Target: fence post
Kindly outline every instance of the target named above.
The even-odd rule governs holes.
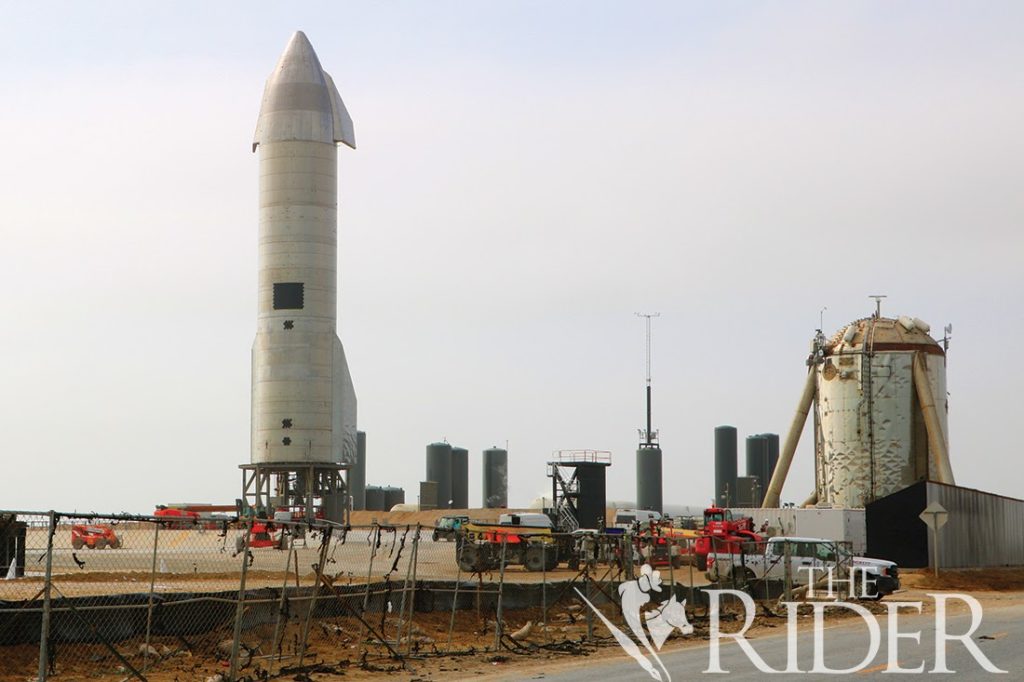
[[[623,552],[625,564],[627,572],[626,580],[634,580],[634,567],[633,562],[634,542],[633,535],[629,529],[623,534]]]
[[[687,542],[689,558],[688,564],[689,566],[689,603],[691,610],[696,608],[694,590],[694,574],[693,576],[694,563],[696,560],[696,540],[692,538],[687,538]]]
[[[541,624],[546,625],[547,602],[546,597],[546,549],[547,545],[546,541],[541,543],[542,559],[542,609]]]
[[[498,651],[500,647],[500,640],[502,633],[502,606],[503,588],[506,560],[507,534],[502,534],[502,546],[500,556],[500,565],[499,586],[496,613],[495,634],[495,641],[494,650]]]
[[[229,682],[234,682],[238,671],[238,656],[240,644],[242,621],[244,610],[244,602],[250,550],[250,546],[253,518],[247,521],[243,545],[241,554],[242,558],[242,563],[239,592],[238,593],[230,663]]]
[[[328,525],[321,528],[321,546],[316,571],[314,590],[310,602],[306,620],[304,624],[298,665],[302,667],[308,643],[309,630],[311,621],[315,608],[323,579],[324,568],[327,552],[330,545],[333,530],[332,526]]]
[[[585,556],[584,569],[584,575],[587,597],[588,602],[593,603],[592,580],[590,573],[591,567],[591,562]],[[586,611],[587,617],[587,640],[592,641],[594,636],[593,631],[593,609],[587,607]]]
[[[791,547],[788,541],[783,541],[784,567],[784,593],[785,601],[787,602],[791,601],[792,583]]]
[[[380,526],[375,523],[371,532],[371,552],[368,569],[365,594],[364,596],[362,612],[365,613],[368,608],[368,603],[370,595],[370,589],[374,559],[377,552],[377,548],[380,538]]]
[[[49,511],[49,526],[47,546],[43,598],[43,609],[41,621],[39,667],[38,682],[45,682],[48,678],[48,644],[50,629],[51,605],[52,557],[54,536],[57,516],[54,510]]]
[[[666,544],[669,562],[669,575],[671,586],[671,590],[670,594],[674,597],[676,586],[674,574],[675,564],[675,556],[673,552],[678,550],[675,539],[675,538],[671,536],[666,539]]]
[[[143,667],[143,672],[147,672],[148,664],[154,600],[155,584],[155,576],[157,569],[158,544],[160,527],[160,523],[154,523],[153,555],[151,565],[151,578],[148,598],[147,611],[147,617]]]
[[[456,552],[457,574],[452,602],[452,609],[448,634],[446,653],[450,652],[452,644],[455,615],[461,580],[462,564],[462,550],[465,545],[464,537],[457,535],[455,539],[456,545]]]
[[[282,618],[284,614],[284,606],[288,581],[290,573],[292,555],[295,554],[296,562],[296,570],[298,562],[297,550],[290,545],[286,554],[286,565],[284,571],[284,575],[278,605],[278,610],[269,661],[270,674],[273,674],[273,670],[274,654],[277,653],[277,661],[280,662],[282,655],[280,648],[281,645],[279,640],[282,638],[281,625]]]
[[[405,608],[406,604],[408,587],[413,563],[410,550],[410,554],[407,559],[407,569],[403,584],[400,606],[398,614],[398,624],[396,630],[395,648],[399,653],[401,649],[401,638],[403,626],[403,621],[405,617]],[[404,546],[404,539],[408,535],[409,525],[406,529],[406,535],[402,537]]]
[[[413,541],[412,555],[409,560],[412,564],[411,597],[409,600],[408,617],[403,613],[402,618],[407,620],[407,636],[409,639],[409,648],[406,653],[411,653],[413,632],[412,634],[413,615],[415,608],[416,582],[417,578],[418,558],[418,550],[421,534],[421,527],[418,522]],[[398,645],[397,649],[401,654],[401,649]]]

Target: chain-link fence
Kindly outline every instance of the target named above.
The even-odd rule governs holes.
[[[297,523],[250,519],[205,519],[0,511],[0,611],[0,653],[4,661],[0,682],[61,675],[61,679],[202,679],[220,673],[226,680],[289,678],[312,669],[355,667],[393,671],[425,657],[487,652],[528,655],[540,649],[563,651],[612,639],[605,623],[622,619],[620,586],[639,577],[645,563],[660,573],[662,600],[675,596],[697,620],[707,613],[709,588],[741,589],[766,602],[807,597],[808,585],[823,590],[828,576],[839,591],[852,571],[852,556],[844,544],[795,539],[748,542],[714,540],[658,529],[635,533],[496,530],[493,525],[455,533],[418,525],[343,527],[325,522]]]

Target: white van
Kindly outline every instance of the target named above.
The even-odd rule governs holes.
[[[630,530],[636,527],[636,523],[642,528],[648,527],[651,522],[659,523],[662,519],[662,515],[658,512],[649,510],[625,509],[617,509],[614,514],[612,527]]]

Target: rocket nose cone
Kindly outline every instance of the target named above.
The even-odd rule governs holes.
[[[253,142],[253,151],[259,144],[272,140],[305,140],[331,143],[342,142],[354,148],[354,136],[351,119],[330,76],[324,71],[312,46],[303,32],[298,31],[293,34],[266,84]]]
[[[271,78],[278,82],[291,82],[324,83],[322,67],[319,60],[309,40],[302,31],[297,31],[293,35],[281,56]]]

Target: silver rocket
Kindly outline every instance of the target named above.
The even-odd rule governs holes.
[[[357,446],[356,398],[343,347],[337,333],[337,143],[355,147],[352,121],[330,76],[323,70],[310,42],[302,32],[295,32],[267,81],[253,142],[254,153],[259,147],[259,258],[257,331],[252,351],[251,461],[255,464],[355,463]]]

